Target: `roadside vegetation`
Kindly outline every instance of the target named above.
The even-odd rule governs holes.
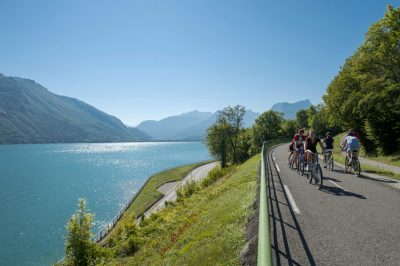
[[[383,18],[371,26],[365,36],[365,40],[352,56],[348,58],[338,74],[329,85],[324,100],[329,116],[329,124],[338,125],[344,128],[354,128],[360,132],[360,138],[366,153],[370,156],[399,154],[400,146],[400,48],[400,9],[389,6]]]
[[[226,107],[218,112],[218,116],[216,121],[208,130],[206,140],[210,153],[221,162],[222,168],[232,164],[237,164],[245,161],[261,151],[263,141],[271,139],[282,138],[295,135],[296,125],[292,125],[288,126],[284,118],[282,113],[271,110],[262,113],[255,121],[253,127],[249,128],[244,128],[243,123],[243,118],[246,112],[245,107],[240,105]]]
[[[162,198],[163,194],[156,189],[166,183],[170,182],[179,181],[183,179],[190,171],[204,164],[205,163],[199,163],[187,165],[167,170],[156,174],[150,177],[148,181],[143,188],[138,194],[132,203],[124,214],[120,220],[113,229],[106,237],[101,243],[106,244],[110,238],[111,238],[124,227],[127,222],[138,218],[149,208],[160,199]]]
[[[255,196],[256,178],[259,162],[258,156],[240,166],[230,166],[225,170],[218,169],[211,172],[204,181],[198,184],[189,184],[184,188],[177,201],[164,210],[145,219],[140,226],[142,233],[142,245],[138,251],[131,256],[110,261],[108,265],[237,265],[239,260],[239,254],[245,243],[245,222],[251,211],[251,206]]]
[[[78,254],[96,254],[96,258],[88,256],[93,260],[88,264],[64,264],[68,265],[89,265],[93,264],[102,265],[239,265],[239,253],[245,244],[245,227],[247,219],[252,211],[251,207],[255,197],[256,192],[257,174],[259,166],[259,154],[241,165],[231,165],[225,168],[218,167],[212,170],[206,178],[198,183],[189,183],[178,192],[178,201],[168,204],[166,209],[154,214],[137,224],[132,216],[110,237],[104,247],[93,243],[86,247],[85,253],[75,253]],[[79,230],[86,231],[84,239],[88,241],[90,233],[88,224]],[[86,213],[89,219],[92,214]],[[78,250],[79,245],[74,246]],[[69,235],[73,234],[70,230]]]

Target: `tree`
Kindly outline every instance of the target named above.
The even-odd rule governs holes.
[[[296,121],[294,120],[285,120],[283,124],[282,125],[282,134],[284,137],[291,138],[297,133],[298,125]]]
[[[95,244],[91,240],[92,235],[91,231],[94,215],[88,212],[87,207],[86,200],[80,197],[78,204],[78,209],[72,216],[67,226],[66,247],[66,256],[65,261],[67,265],[82,266],[91,265],[94,259]]]
[[[229,106],[218,112],[217,123],[227,125],[228,133],[226,136],[232,149],[232,155],[233,163],[237,163],[238,161],[237,145],[240,132],[243,127],[243,118],[246,112],[245,106],[237,105],[233,107]]]
[[[345,128],[354,128],[361,132],[361,141],[367,152],[377,152],[383,154],[390,154],[400,149],[400,32],[400,9],[389,6],[383,18],[371,26],[366,35],[365,40],[353,55],[347,59],[339,73],[328,86],[326,94],[323,98],[328,109],[330,125],[339,125]]]
[[[215,156],[216,157],[220,160],[221,160],[221,167],[226,167],[229,145],[227,138],[227,137],[230,133],[229,125],[226,123],[214,123],[209,129],[208,127],[206,141],[211,155]]]
[[[301,109],[303,110],[299,110],[296,114],[296,119],[297,125],[301,128],[305,128],[305,129],[309,128],[308,121],[308,113],[306,109]]]
[[[239,135],[237,146],[237,158],[239,163],[246,161],[251,155],[253,155],[251,150],[252,140],[252,129],[242,129]]]
[[[283,117],[283,113],[278,112],[276,111],[270,110],[263,113],[257,118],[253,127],[254,145],[260,149],[264,141],[276,138],[281,136],[282,126],[284,121]]]

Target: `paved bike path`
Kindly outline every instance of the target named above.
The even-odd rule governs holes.
[[[276,148],[275,152],[269,156],[266,164],[271,168],[267,168],[271,226],[271,238],[273,261],[275,265],[399,265],[400,259],[400,192],[375,180],[364,178],[358,178],[353,175],[347,174],[341,169],[331,172],[324,169],[323,173],[328,179],[324,181],[324,186],[322,190],[318,190],[314,185],[310,185],[305,177],[299,175],[287,166],[287,144]]]
[[[220,162],[212,162],[198,167],[189,172],[180,182],[176,182],[169,191],[165,193],[163,197],[159,200],[150,208],[144,213],[144,216],[147,217],[151,214],[156,212],[160,210],[161,209],[165,208],[165,202],[167,201],[172,202],[170,201],[175,201],[177,198],[177,194],[176,192],[179,187],[184,185],[191,181],[193,181],[197,182],[205,178],[212,169],[216,167],[219,163]]]

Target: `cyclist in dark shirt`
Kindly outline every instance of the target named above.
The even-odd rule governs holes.
[[[324,145],[325,145],[324,162],[324,168],[326,168],[326,162],[327,156],[326,156],[328,152],[332,152],[334,148],[333,149],[334,141],[334,140],[329,132],[326,133],[326,137],[323,141]]]
[[[314,130],[311,130],[309,136],[305,142],[305,147],[307,162],[307,170],[310,169],[311,161],[312,163],[312,158],[314,154],[317,154],[317,148],[316,150],[317,144],[318,142],[321,148],[323,152],[324,150],[325,152],[325,148],[323,145],[321,141],[317,136],[316,138],[316,134]]]

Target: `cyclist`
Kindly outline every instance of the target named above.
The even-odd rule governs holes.
[[[294,142],[293,139],[289,145],[289,150],[288,163],[289,165],[291,157],[294,156]]]
[[[350,129],[342,145],[343,150],[346,151],[347,154],[346,155],[349,160],[349,165],[351,165],[353,153],[354,155],[354,156],[358,157],[358,151],[360,147],[359,139],[356,136],[354,129]]]
[[[306,136],[304,136],[304,129],[299,129],[298,132],[298,134],[295,134],[293,139],[292,142],[294,143],[295,149],[295,158],[296,166],[298,161],[299,159],[301,146],[302,148],[304,144],[303,144],[306,139]]]
[[[327,166],[326,163],[327,157],[327,153],[333,151],[334,140],[329,132],[326,133],[326,137],[323,141],[324,146],[325,145],[324,162],[324,168],[328,167]]]
[[[306,140],[304,144],[304,147],[306,152],[307,164],[307,168],[306,170],[310,169],[312,160],[314,155],[317,154],[317,150],[316,148],[318,142],[321,148],[323,152],[324,150],[325,152],[325,148],[322,143],[320,139],[317,137],[316,136],[315,130],[311,130],[309,136]]]

